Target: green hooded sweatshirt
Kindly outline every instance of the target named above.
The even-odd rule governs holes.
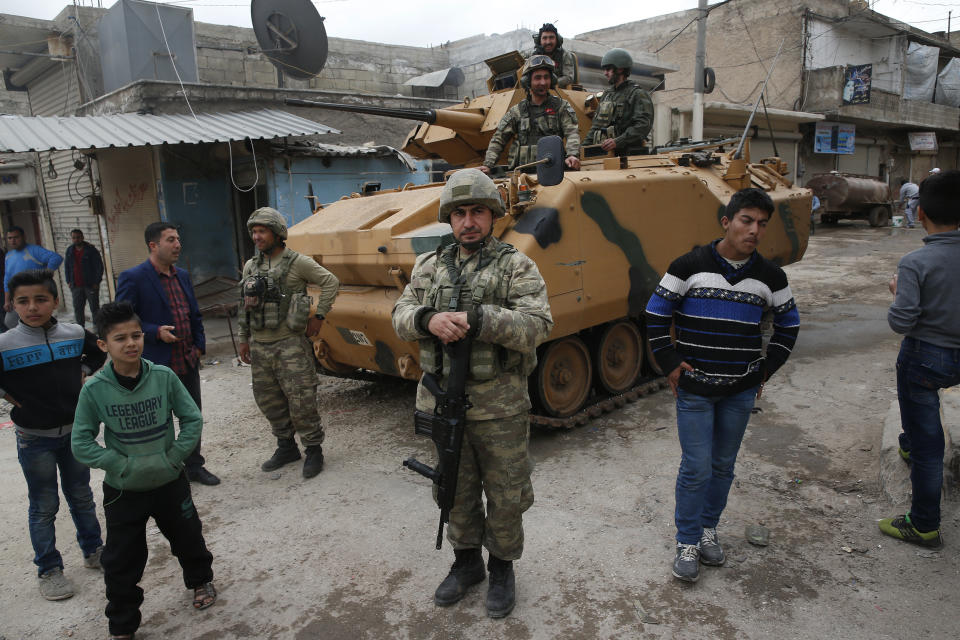
[[[119,490],[145,491],[157,488],[176,479],[183,469],[183,462],[199,441],[202,427],[202,414],[173,370],[141,358],[141,380],[131,392],[119,384],[112,365],[105,366],[82,387],[76,411],[71,443],[74,455],[83,465],[106,470],[105,483]],[[101,422],[104,426],[105,449],[97,443]],[[180,419],[180,436],[175,438],[173,415]]]

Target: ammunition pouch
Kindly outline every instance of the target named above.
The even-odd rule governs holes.
[[[251,329],[274,329],[280,326],[283,316],[282,311],[284,296],[274,279],[267,275],[252,275],[245,279],[241,285],[242,298],[241,306],[248,318],[248,324]]]
[[[469,380],[474,381],[485,381],[495,379],[507,372],[520,372],[528,376],[536,366],[536,354],[526,355],[495,344],[473,340],[469,357]],[[476,309],[485,304],[503,307],[507,298],[509,281],[504,270],[498,268],[475,271],[467,276],[467,281],[460,293],[460,298],[455,307],[460,311]],[[420,366],[423,371],[438,376],[447,376],[450,371],[451,362],[440,341],[432,337],[420,341]],[[456,288],[452,282],[445,280],[434,284],[425,293],[424,304],[438,310],[447,310],[451,308],[450,300]],[[493,260],[498,263],[515,250],[508,246]],[[437,278],[441,277],[441,269],[437,269]]]
[[[298,254],[287,250],[277,265],[265,273],[257,272],[245,278],[240,284],[241,300],[241,309],[245,317],[245,323],[249,330],[276,329],[284,324],[295,333],[305,331],[312,301],[311,297],[302,292],[291,292],[286,289],[286,279],[292,265]]]
[[[288,309],[286,317],[286,323],[288,328],[295,333],[301,333],[305,331],[309,318],[312,301],[312,297],[304,293],[289,295]]]

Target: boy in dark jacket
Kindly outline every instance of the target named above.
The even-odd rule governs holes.
[[[63,574],[63,560],[56,546],[54,523],[59,506],[57,472],[59,467],[62,486],[77,532],[77,539],[83,553],[85,567],[100,568],[101,533],[91,489],[89,469],[75,459],[71,451],[71,428],[83,378],[102,366],[106,356],[97,348],[95,337],[77,325],[59,322],[51,316],[59,303],[52,271],[26,270],[14,275],[9,281],[9,295],[19,319],[18,325],[0,336],[0,395],[14,405],[10,415],[15,425],[19,460],[27,483],[29,502],[29,529],[38,571],[40,592],[47,600],[61,600],[73,596],[73,587]]]
[[[940,530],[940,508],[945,440],[940,414],[939,390],[960,384],[960,290],[956,280],[960,264],[960,171],[954,170],[937,173],[925,179],[920,186],[917,213],[921,224],[928,234],[923,240],[924,246],[902,257],[889,289],[896,297],[888,312],[888,323],[894,331],[904,336],[896,365],[898,397],[901,415],[900,454],[911,463],[912,503],[906,514],[880,520],[878,524],[882,533],[909,543],[936,549],[944,546]]]
[[[143,591],[138,585],[147,561],[146,522],[152,516],[182,566],[185,586],[194,590],[193,608],[206,609],[217,599],[213,584],[212,559],[202,535],[202,528],[184,469],[184,461],[201,437],[202,417],[197,405],[172,370],[142,358],[144,335],[139,319],[128,302],[104,304],[95,318],[101,349],[110,355],[112,362],[83,387],[77,408],[72,443],[77,460],[106,472],[103,487],[108,540],[102,556],[108,604],[105,611],[113,638],[132,638],[140,623]],[[103,423],[105,448],[95,441]],[[180,433],[175,437],[173,415],[180,420]]]

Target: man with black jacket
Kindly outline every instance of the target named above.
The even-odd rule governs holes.
[[[85,241],[83,231],[78,228],[71,231],[72,246],[66,250],[64,257],[64,270],[67,283],[71,290],[75,317],[77,325],[84,326],[84,306],[88,303],[90,307],[91,321],[99,308],[99,290],[104,271],[104,267],[100,253],[93,245]]]

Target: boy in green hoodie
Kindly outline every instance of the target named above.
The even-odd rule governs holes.
[[[109,628],[112,638],[132,638],[140,623],[143,591],[138,585],[147,561],[146,522],[152,516],[182,566],[185,586],[194,590],[193,608],[204,609],[212,605],[217,596],[212,581],[212,556],[206,547],[183,462],[196,445],[202,430],[202,415],[182,383],[170,369],[141,358],[144,336],[139,319],[129,303],[109,303],[100,308],[95,318],[99,348],[110,355],[112,362],[83,386],[77,407],[72,436],[72,451],[79,462],[106,471],[103,487],[107,540],[101,559],[105,577]],[[103,423],[105,448],[95,442]],[[173,415],[180,419],[180,434],[175,437]]]

